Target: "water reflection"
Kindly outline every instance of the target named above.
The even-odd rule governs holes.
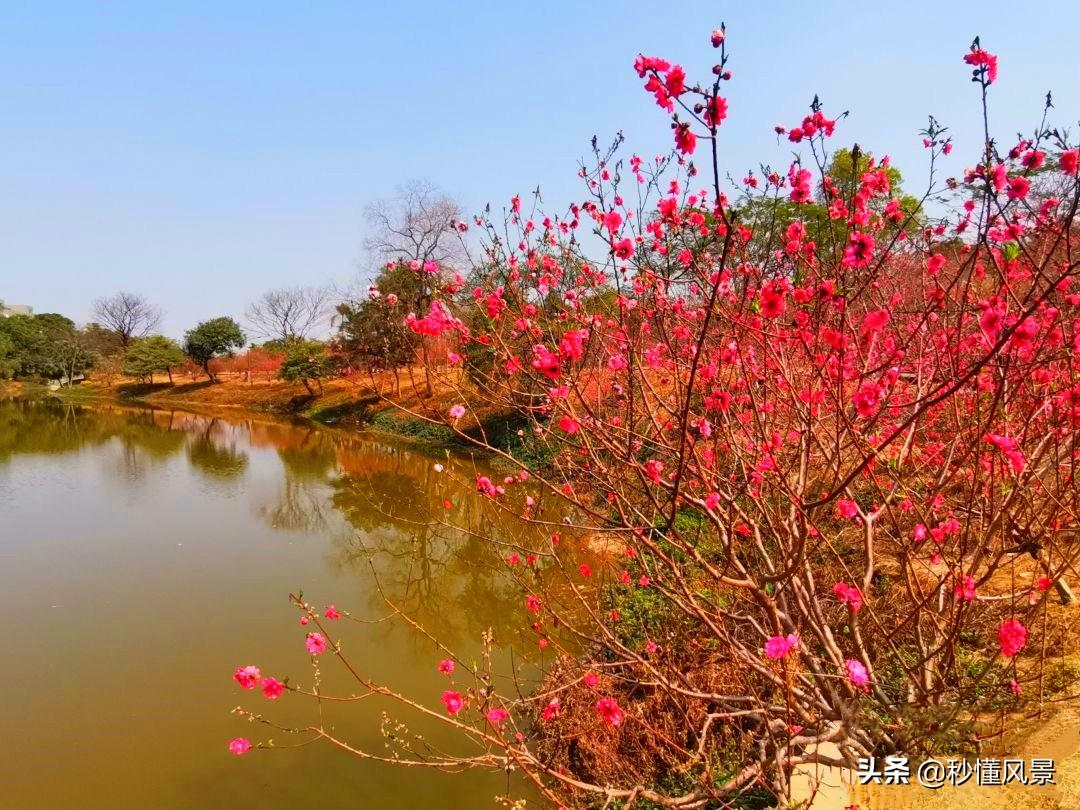
[[[506,780],[481,773],[456,778],[451,790],[446,775],[366,769],[316,747],[231,761],[222,750],[223,740],[258,730],[237,729],[226,711],[241,697],[227,678],[235,664],[257,661],[271,672],[311,680],[285,594],[296,588],[370,618],[388,614],[385,598],[467,656],[478,654],[480,634],[492,627],[500,644],[515,638],[520,626],[521,593],[505,576],[499,550],[477,536],[489,535],[528,545],[538,538],[518,536],[516,522],[434,467],[440,462],[466,482],[476,473],[471,459],[436,457],[374,438],[265,419],[135,407],[73,405],[52,399],[0,400],[0,612],[25,618],[0,628],[0,647],[21,652],[10,663],[0,709],[12,737],[25,741],[9,763],[14,779],[5,779],[5,799],[20,807],[63,806],[79,796],[79,807],[281,807],[300,796],[304,806],[468,807],[487,806]],[[398,622],[346,628],[372,676],[434,704],[444,685],[433,666],[441,655],[428,639]],[[379,717],[393,706],[371,704],[333,718],[363,746],[380,749]],[[74,733],[82,753],[57,773],[50,753],[69,743]],[[303,723],[310,707],[284,701],[275,707]],[[97,697],[122,695],[106,723]]]

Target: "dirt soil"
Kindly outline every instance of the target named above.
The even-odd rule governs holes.
[[[812,774],[809,768],[802,778],[793,779],[795,800],[811,798],[811,810],[1080,810],[1080,709],[1072,707],[1033,722],[1022,743],[1007,755],[987,753],[986,757],[1023,759],[1027,763],[1033,758],[1048,758],[1055,762],[1055,785],[1027,786],[1016,783],[995,787],[978,785],[975,776],[960,786],[946,785],[936,790],[919,785],[915,779],[909,785],[856,785],[852,772],[836,768],[820,768]]]
[[[112,400],[135,400],[161,406],[173,405],[218,408],[238,408],[253,411],[303,415],[331,424],[363,425],[376,413],[391,407],[386,398],[391,397],[404,407],[411,408],[421,403],[424,384],[423,370],[402,370],[396,389],[392,375],[386,374],[378,377],[356,376],[325,381],[321,390],[312,396],[302,385],[259,377],[248,379],[241,373],[219,373],[217,382],[212,383],[205,378],[175,375],[172,383],[159,376],[149,383],[126,378],[116,378],[112,380],[90,379],[72,389],[62,389],[56,393],[69,398],[102,398]],[[450,390],[436,386],[434,402],[441,403],[449,398]]]

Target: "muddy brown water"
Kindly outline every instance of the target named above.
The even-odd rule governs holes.
[[[487,544],[439,525],[449,499],[454,522],[487,533],[499,531],[499,518],[434,467],[439,461],[472,478],[472,461],[422,453],[384,440],[243,417],[211,417],[179,411],[77,406],[43,399],[0,401],[0,645],[2,651],[0,808],[128,808],[470,808],[490,806],[496,794],[522,795],[501,773],[446,774],[365,763],[325,744],[231,756],[227,742],[238,735],[288,746],[299,740],[240,721],[229,713],[237,705],[259,710],[285,724],[310,724],[316,720],[314,704],[289,693],[271,705],[257,692],[242,692],[230,677],[237,665],[258,664],[265,673],[311,683],[312,671],[289,592],[300,588],[319,606],[332,602],[369,619],[387,615],[375,581],[414,618],[470,656],[478,657],[481,632],[492,627],[498,640],[517,634],[521,593],[499,575],[499,555]],[[442,655],[427,638],[395,621],[338,625],[347,650],[370,675],[437,709],[447,679],[435,670]],[[432,724],[383,700],[327,708],[327,722],[352,742],[383,754],[380,720],[386,711],[416,733],[453,747]],[[329,660],[324,689],[346,693],[351,687]]]

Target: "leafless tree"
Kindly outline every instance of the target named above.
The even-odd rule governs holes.
[[[378,262],[402,259],[435,262],[443,266],[454,267],[463,263],[466,258],[466,252],[456,227],[463,217],[458,203],[430,182],[417,180],[400,187],[395,197],[375,202],[366,208],[365,217],[370,228],[369,236],[363,242],[370,256]]]
[[[331,293],[327,288],[307,287],[292,287],[268,291],[248,307],[246,317],[252,332],[267,339],[285,342],[295,339],[305,339],[315,330],[326,322],[331,310]]]
[[[145,336],[158,327],[162,317],[161,309],[153,305],[143,295],[126,292],[119,292],[112,296],[97,299],[94,303],[94,314],[101,325],[112,330],[119,336],[122,346],[126,348],[132,340]]]

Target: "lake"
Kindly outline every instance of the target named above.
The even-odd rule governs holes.
[[[382,439],[254,417],[110,406],[80,406],[44,398],[0,401],[0,645],[4,662],[0,707],[5,742],[0,764],[0,806],[14,808],[368,808],[487,807],[510,786],[505,774],[475,771],[457,775],[364,762],[323,742],[285,750],[253,750],[239,759],[226,750],[230,739],[241,736],[285,746],[305,741],[231,715],[238,704],[287,725],[313,725],[319,717],[314,700],[290,693],[271,703],[258,691],[244,691],[230,678],[237,666],[250,664],[310,688],[313,674],[298,613],[287,597],[300,588],[314,605],[332,604],[372,623],[339,620],[332,628],[365,674],[437,709],[447,678],[435,670],[443,654],[422,634],[394,620],[376,585],[407,614],[469,655],[480,656],[480,634],[493,627],[496,639],[512,639],[521,625],[521,591],[502,575],[499,549],[439,524],[448,514],[457,525],[498,533],[501,517],[468,489],[434,468],[440,462],[472,481],[473,460],[428,454]],[[386,699],[327,705],[325,721],[350,742],[384,755],[383,714],[440,743],[440,730]],[[356,690],[331,655],[321,657],[325,693],[349,694]]]

